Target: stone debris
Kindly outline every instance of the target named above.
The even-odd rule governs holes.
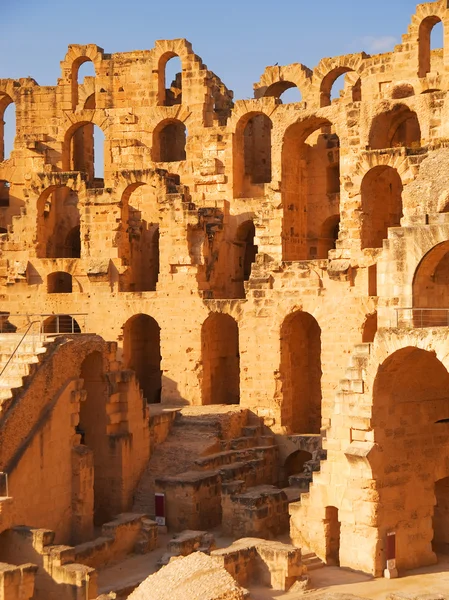
[[[155,574],[149,577],[129,596],[127,600],[244,600],[249,598],[247,590],[238,585],[232,577],[210,557],[200,552],[196,552],[186,557],[175,559]]]

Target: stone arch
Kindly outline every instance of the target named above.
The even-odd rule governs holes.
[[[155,291],[159,273],[159,201],[157,188],[140,181],[128,185],[122,193],[121,200],[120,238],[119,243],[119,256],[127,261],[132,271],[132,279],[131,286],[133,291]]]
[[[442,23],[444,29],[444,24],[442,18],[436,15],[431,15],[424,18],[419,25],[419,35],[418,39],[419,49],[418,59],[419,63],[418,72],[418,77],[425,77],[432,69],[432,60],[431,39],[432,31],[438,23]]]
[[[36,242],[36,253],[39,258],[79,258],[81,254],[80,219],[79,197],[76,189],[63,185],[51,185],[40,194],[37,203]]]
[[[186,153],[187,131],[185,124],[181,121],[177,119],[165,119],[157,125],[153,132],[152,158],[156,162],[176,162],[186,160]]]
[[[62,165],[63,171],[77,171],[86,173],[88,182],[93,182],[96,177],[95,168],[95,154],[94,133],[95,127],[99,127],[102,133],[105,137],[105,147],[106,145],[106,131],[99,125],[94,120],[85,118],[80,120],[73,124],[67,131],[64,138],[62,157]],[[104,153],[105,167],[110,165],[107,164],[107,152]],[[95,111],[85,110],[84,113],[96,112]],[[104,120],[100,124],[104,126]],[[86,113],[85,117],[90,116]]]
[[[259,197],[265,194],[265,184],[270,183],[272,176],[272,149],[271,138],[272,122],[270,117],[262,111],[254,111],[243,115],[236,124],[233,145],[234,149],[233,156],[234,183],[235,197]]]
[[[361,248],[382,248],[383,240],[388,237],[388,227],[400,227],[403,214],[402,199],[403,184],[400,176],[395,168],[388,166],[377,166],[369,170],[364,177],[361,184],[361,208],[362,212],[361,235]]]
[[[152,51],[153,70],[157,93],[157,104],[160,106],[173,106],[182,102],[170,103],[166,103],[167,97],[166,91],[165,70],[168,61],[175,57],[179,58],[181,65],[181,76],[179,79],[180,86],[179,91],[186,93],[186,87],[189,82],[187,72],[200,71],[203,66],[200,59],[194,54],[191,43],[184,39],[180,38],[171,40],[157,40]]]
[[[255,95],[256,99],[271,97],[275,98],[279,98],[283,92],[292,87],[297,87],[303,100],[307,97],[311,81],[312,71],[304,65],[297,63],[284,66],[267,66],[259,81],[254,85]]]
[[[449,242],[445,241],[439,244],[426,253],[416,269],[413,279],[413,308],[422,310],[414,310],[413,315],[415,326],[422,327],[449,326],[449,320]]]
[[[347,73],[354,72],[356,76],[353,83],[351,80],[351,87],[357,86],[356,95],[355,99],[353,90],[351,101],[357,101],[361,99],[361,89],[362,83],[361,78],[364,67],[364,61],[368,56],[364,53],[360,53],[353,55],[346,55],[338,57],[322,59],[313,72],[313,85],[315,92],[319,98],[319,107],[325,107],[331,105],[331,94],[332,88],[336,80],[341,76]]]
[[[417,113],[413,111],[405,104],[398,103],[391,108],[380,113],[373,119],[370,130],[369,139],[369,146],[371,150],[400,147],[413,147],[420,146],[421,142],[421,129]]]
[[[282,226],[283,260],[292,261],[320,258],[327,258],[329,244],[327,239],[322,239],[323,225],[329,218],[340,214],[340,141],[332,124],[326,118],[310,117],[290,125],[285,132],[282,147],[282,190],[283,222]],[[309,178],[314,180],[313,186],[308,185]]]
[[[80,45],[74,44],[68,46],[68,50],[64,59],[61,63],[61,76],[64,83],[70,85],[71,101],[73,111],[78,107],[80,98],[79,95],[78,76],[78,72],[81,65],[87,62],[92,62],[96,73],[100,71],[104,55],[104,50],[95,44]]]
[[[154,318],[145,314],[138,314],[127,320],[123,327],[123,361],[126,367],[134,371],[144,396],[149,404],[160,403],[162,391],[161,348],[160,326]]]
[[[406,346],[392,353],[378,368],[373,387],[372,427],[374,432],[374,439],[381,452],[373,463],[373,478],[376,482],[379,506],[384,506],[388,494],[388,504],[396,509],[392,511],[379,511],[376,521],[379,539],[384,540],[388,531],[396,531],[396,560],[398,569],[409,569],[436,563],[436,557],[430,546],[434,536],[432,521],[435,501],[435,481],[449,476],[449,425],[446,421],[449,417],[449,373],[434,352],[411,346]],[[385,557],[380,556],[379,562],[385,564]],[[421,517],[416,520],[417,512]],[[399,471],[402,477],[396,477]]]
[[[202,405],[217,404],[240,404],[240,366],[239,343],[239,329],[236,320],[228,314],[212,312],[203,323],[201,331],[201,342],[203,371],[202,380]]]
[[[5,148],[5,113],[8,108],[9,107],[15,104],[12,97],[8,94],[4,93],[0,89],[0,163],[10,157],[6,155]]]
[[[56,271],[48,274],[47,279],[47,293],[72,293],[72,276],[70,273],[62,271]]]
[[[282,388],[282,425],[292,432],[298,434],[306,434],[319,433],[321,425],[321,402],[322,398],[321,385],[321,330],[316,320],[311,314],[301,311],[297,311],[288,315],[283,321],[280,332],[280,352],[281,356],[280,373]]]

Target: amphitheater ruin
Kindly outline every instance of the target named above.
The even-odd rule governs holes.
[[[194,600],[200,588],[203,600],[248,598],[255,580],[280,592],[299,588],[314,568],[332,565],[380,578],[436,564],[449,548],[449,0],[418,5],[402,41],[392,52],[373,56],[363,53],[323,59],[313,70],[299,63],[267,67],[254,88],[254,99],[237,100],[184,39],[157,40],[153,49],[108,55],[96,45],[69,45],[56,86],[40,86],[31,78],[0,80],[0,600],[79,600],[109,597]],[[14,105],[17,133],[9,156],[4,152],[4,121]],[[167,585],[197,571],[199,581],[187,592]],[[439,22],[444,26],[444,48],[432,50],[431,33]],[[104,134],[104,172],[95,172],[98,134]],[[165,75],[171,60],[179,60],[182,69],[171,82]],[[81,78],[82,67],[91,62],[96,75]],[[335,98],[334,84],[343,75],[345,84]],[[285,100],[292,89],[299,95],[295,103]]]

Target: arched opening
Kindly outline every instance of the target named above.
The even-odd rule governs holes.
[[[16,108],[15,104],[9,96],[5,95],[0,95],[0,161],[9,159],[14,146],[16,131]]]
[[[339,519],[339,512],[337,508],[329,505],[325,510],[326,511],[325,515],[326,533],[326,564],[330,566],[332,565],[337,566],[341,565],[339,556],[340,552],[340,531],[341,527]]]
[[[288,456],[284,463],[284,481],[282,485],[288,486],[290,483],[289,478],[303,474],[305,470],[305,464],[313,459],[312,455],[310,452],[303,450],[297,450]],[[310,478],[306,476],[300,479],[303,479],[303,487],[307,487],[307,485],[310,481]]]
[[[291,261],[326,258],[335,233],[336,217],[340,212],[340,143],[339,138],[329,121],[315,120],[294,124],[287,129],[284,139],[282,151],[283,245],[283,258],[287,261]],[[326,225],[334,227],[332,233]]]
[[[258,249],[254,242],[255,234],[255,227],[252,220],[249,220],[242,223],[237,230],[235,245],[237,250],[236,263],[236,268],[235,281],[238,282],[240,288],[238,297],[245,298],[244,282],[250,280],[252,265],[254,263],[257,255]]]
[[[439,61],[441,65],[443,55],[444,33],[444,27],[440,18],[434,15],[426,18],[421,22],[419,30],[419,77],[425,77],[427,73],[435,71]]]
[[[260,197],[264,195],[266,183],[270,183],[272,178],[271,155],[271,136],[272,124],[271,119],[261,112],[243,117],[236,130],[234,149],[234,178],[236,193],[236,197]]]
[[[423,257],[415,273],[413,281],[413,315],[414,325],[417,327],[449,326],[449,242],[443,242],[435,247]]]
[[[47,276],[47,293],[72,293],[72,274],[60,271],[58,272],[52,273]]]
[[[322,80],[320,90],[320,106],[322,107],[329,106],[333,100],[339,99],[346,86],[346,73],[354,71],[349,67],[342,66],[334,69],[327,74]],[[359,100],[361,99],[361,79],[357,80]]]
[[[372,168],[364,177],[361,186],[361,203],[362,213],[361,236],[361,248],[382,248],[383,240],[388,238],[388,227],[400,227],[403,214],[402,210],[402,193],[403,187],[401,178],[396,169],[383,165]]]
[[[43,322],[42,327],[42,331],[47,334],[77,334],[81,333],[81,329],[78,323],[75,318],[70,315],[59,314],[49,317]]]
[[[129,291],[155,291],[159,275],[159,207],[157,195],[155,188],[138,182],[128,187],[123,194],[122,201],[121,225],[123,234],[123,239],[120,245],[120,257],[126,259],[131,268],[131,280],[129,284]]]
[[[0,207],[9,207],[10,203],[10,184],[9,182],[4,180],[0,180]]]
[[[334,215],[330,217],[323,223],[320,241],[319,242],[319,256],[324,257],[328,255],[329,251],[336,249],[336,245],[338,240],[340,228],[340,215]]]
[[[381,149],[399,147],[418,148],[421,144],[421,131],[417,115],[406,106],[402,104],[396,104],[394,108],[375,117],[370,130],[369,145],[371,149]]]
[[[433,525],[434,537],[432,543],[433,551],[439,554],[449,555],[449,477],[445,477],[435,483],[435,495],[436,501],[433,518]]]
[[[93,452],[94,474],[94,524],[100,526],[114,516],[110,511],[111,475],[108,471],[107,467],[109,460],[109,446],[107,433],[108,415],[106,407],[108,398],[107,391],[107,384],[103,370],[103,358],[100,352],[94,352],[85,358],[82,364],[80,376],[83,380],[83,387],[86,391],[86,397],[80,404],[79,423],[75,430],[81,437],[81,443],[85,445]]]
[[[78,193],[68,187],[50,188],[42,193],[37,203],[37,245],[36,250],[38,258],[79,258],[81,250],[80,231],[80,219]]]
[[[139,314],[129,319],[125,324],[123,328],[123,361],[126,367],[135,371],[139,384],[148,403],[152,404],[161,402],[162,380],[160,338],[160,327],[155,319],[145,314]]]
[[[182,64],[179,56],[174,55],[165,63],[164,89],[165,93],[164,106],[172,106],[182,104]]]
[[[302,102],[302,96],[301,92],[297,86],[293,82],[289,81],[281,81],[274,83],[268,87],[264,94],[264,97],[273,97],[277,98],[281,100],[282,104],[297,103]]]
[[[71,81],[72,87],[72,110],[76,109],[80,100],[85,100],[87,96],[91,95],[92,91],[95,87],[95,81],[96,73],[94,64],[88,57],[83,56],[78,58],[73,62],[72,67]],[[89,108],[94,108],[94,106],[89,106]]]
[[[363,325],[362,336],[362,343],[370,343],[374,342],[374,339],[377,332],[378,322],[377,316],[377,312],[374,312],[368,315],[367,314],[365,321]]]
[[[308,313],[298,311],[288,316],[282,324],[280,340],[281,344],[281,359],[280,372],[281,376],[283,401],[282,406],[282,422],[292,433],[301,434],[315,434],[320,432],[321,424],[321,403],[322,399],[321,382],[321,330],[315,318]]]
[[[395,510],[378,512],[378,538],[384,539],[388,530],[396,533],[396,560],[399,571],[436,563],[436,557],[430,545],[437,531],[433,529],[432,516],[445,519],[444,505],[435,511],[435,502],[446,497],[445,484],[434,483],[449,476],[449,373],[434,353],[414,347],[407,347],[397,351],[384,361],[378,370],[373,387],[372,425],[374,432],[374,441],[381,451],[374,459],[370,480],[375,480],[379,506],[392,506]],[[385,563],[381,555],[379,567],[383,567]],[[443,537],[438,541],[447,541]]]
[[[202,399],[203,405],[218,404],[239,404],[240,398],[240,370],[239,347],[239,335],[237,323],[231,316],[219,313],[212,313],[203,323],[201,334],[203,372],[202,389]]]
[[[66,140],[66,147],[67,155],[63,167],[65,170],[74,171],[79,171],[85,173],[91,186],[100,188],[104,187],[104,151],[105,139],[104,132],[98,127],[90,122],[84,122],[79,124],[75,130],[70,134]]]
[[[153,158],[155,162],[176,162],[186,160],[186,128],[185,124],[177,120],[165,121],[156,128],[153,135]]]

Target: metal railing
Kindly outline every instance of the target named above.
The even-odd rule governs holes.
[[[40,320],[35,320],[30,323],[12,352],[7,361],[0,371],[0,380],[4,373],[7,368],[16,354],[19,348],[22,344],[27,336],[34,325],[38,324],[40,325]],[[39,328],[39,338],[40,336],[40,327]]]
[[[49,313],[45,314],[39,313],[0,313],[0,333],[20,333],[22,330],[27,329],[31,321],[40,323],[40,328],[39,335],[43,336],[47,335],[70,334],[78,334],[86,331],[86,318],[89,313],[74,313],[70,314],[56,313]],[[17,326],[13,324],[14,320],[25,322],[24,324]]]
[[[440,327],[449,327],[449,308],[396,308],[396,326],[399,328],[417,328]]]

